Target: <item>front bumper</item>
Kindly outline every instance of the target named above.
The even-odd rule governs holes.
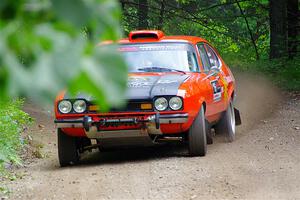
[[[188,120],[188,113],[171,114],[167,114],[161,115],[158,113],[146,116],[118,117],[114,117],[112,118],[106,117],[99,119],[95,119],[90,116],[84,116],[83,118],[75,119],[55,119],[55,121],[57,128],[83,128],[88,138],[93,138],[119,137],[128,137],[143,136],[151,134],[155,135],[162,134],[160,127],[161,124],[171,124],[186,123]],[[110,130],[108,129],[102,130],[101,127],[121,127],[127,124],[136,125],[141,128],[129,130],[118,129],[114,129]]]

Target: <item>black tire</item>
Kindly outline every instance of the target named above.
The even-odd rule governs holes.
[[[227,142],[233,142],[235,138],[235,119],[233,102],[231,100],[228,106],[228,107],[218,123],[216,124],[215,129],[216,133],[219,134],[224,134]]]
[[[207,151],[207,143],[206,139],[207,135],[206,132],[207,128],[206,127],[206,122],[205,120],[204,109],[202,105],[201,108],[197,116],[194,120],[194,121],[189,130],[188,139],[189,150],[189,154],[192,156],[205,156]]]
[[[66,134],[60,129],[57,129],[58,137],[58,154],[60,166],[63,167],[70,165],[72,165],[78,163],[79,159],[79,153],[78,151],[76,137],[73,137]]]
[[[211,127],[208,121],[206,119],[206,130],[207,138],[206,136],[207,144],[213,144],[213,136],[211,131]]]

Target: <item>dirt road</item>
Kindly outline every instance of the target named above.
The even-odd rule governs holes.
[[[229,144],[224,142],[223,136],[216,136],[214,144],[208,146],[208,153],[206,157],[188,157],[185,147],[179,146],[135,149],[101,153],[96,151],[87,155],[79,166],[64,168],[59,167],[57,157],[56,136],[51,113],[44,109],[40,109],[30,104],[26,105],[26,110],[36,118],[36,124],[28,131],[34,142],[44,144],[42,151],[46,158],[34,160],[23,168],[18,169],[17,173],[23,175],[22,179],[5,183],[12,192],[10,196],[11,199],[205,199],[300,199],[300,96],[295,96],[285,99],[279,97],[283,95],[269,84],[260,78],[240,75],[238,79],[239,83],[238,100],[237,105],[241,110],[243,125],[238,128],[236,141]],[[251,79],[255,79],[254,83]]]

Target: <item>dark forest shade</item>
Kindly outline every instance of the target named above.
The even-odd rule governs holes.
[[[299,19],[300,21],[299,10],[299,5],[298,0],[288,0],[287,11],[287,16],[288,36],[288,52],[289,58],[293,58],[297,53],[297,42],[300,42],[299,33],[300,33],[299,29],[300,29]]]
[[[270,0],[270,59],[277,58],[285,57],[287,56],[291,59],[297,55],[297,45],[300,40],[299,35],[299,4],[298,0]]]
[[[290,59],[299,56],[299,52],[298,48],[300,41],[299,35],[300,31],[299,16],[299,0],[271,0],[267,1],[259,0],[237,0],[223,1],[219,0],[197,1],[157,0],[153,1],[147,0],[120,0],[123,11],[124,30],[127,34],[130,30],[147,29],[161,29],[170,34],[181,35],[197,35],[205,38],[223,48],[223,52],[230,53],[239,51],[251,59],[280,58],[289,56]]]
[[[283,57],[286,55],[287,49],[287,37],[286,24],[287,14],[286,5],[286,0],[270,0],[270,59]]]
[[[139,0],[138,11],[138,29],[147,29],[148,27],[148,1],[146,0]]]

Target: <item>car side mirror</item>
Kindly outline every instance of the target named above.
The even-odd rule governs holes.
[[[214,76],[220,73],[220,71],[219,67],[215,66],[212,66],[210,69],[209,74],[210,76]]]

